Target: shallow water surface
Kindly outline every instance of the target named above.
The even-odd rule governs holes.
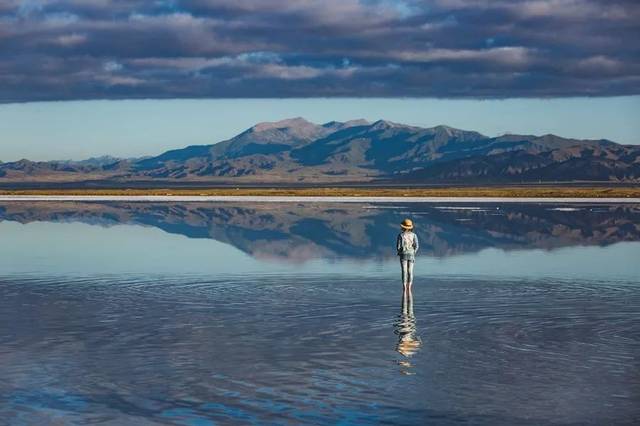
[[[640,421],[640,225],[638,206],[516,206],[351,205],[290,205],[98,203],[8,203],[0,206],[0,258],[0,423],[17,424],[229,424],[633,424]],[[398,222],[407,215],[415,219],[422,246],[412,297],[403,299],[393,245]]]

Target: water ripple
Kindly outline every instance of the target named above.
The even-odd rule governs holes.
[[[146,275],[0,278],[0,368],[2,373],[0,417],[25,423],[78,422],[185,424],[204,420],[251,424],[286,423],[331,424],[341,421],[358,424],[401,423],[409,424],[470,422],[489,424],[565,423],[590,424],[630,422],[640,415],[638,400],[640,393],[640,294],[638,283],[621,281],[506,280],[492,281],[464,278],[419,278],[410,301],[404,299],[398,286],[381,278],[356,278],[316,274],[298,275],[257,274],[244,276],[212,277],[189,275],[150,276]]]

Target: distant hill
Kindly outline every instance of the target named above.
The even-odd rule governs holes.
[[[300,117],[276,122],[260,123],[232,138],[215,144],[191,146],[140,159],[119,159],[106,156],[77,162],[69,161],[34,162],[27,160],[0,164],[0,182],[76,182],[84,180],[193,182],[214,183],[232,182],[245,183],[325,183],[382,181],[404,183],[484,183],[581,181],[640,182],[640,146],[622,145],[606,140],[586,140],[568,139],[553,135],[508,135],[489,137],[474,131],[467,131],[444,126],[424,128],[380,120],[373,123],[361,120],[315,124]]]

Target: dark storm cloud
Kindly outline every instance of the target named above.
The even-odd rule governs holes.
[[[0,102],[103,98],[377,96],[500,97],[544,97],[586,95],[601,96],[640,93],[640,4],[634,0],[436,0],[432,1],[362,0],[224,0],[127,1],[123,0],[0,0]]]

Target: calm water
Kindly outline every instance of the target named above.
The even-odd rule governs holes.
[[[0,205],[0,424],[338,424],[638,424],[640,415],[640,206],[498,205],[487,206],[270,204],[14,203]],[[412,298],[403,300],[393,245],[399,221],[406,216],[414,218],[421,243]]]

